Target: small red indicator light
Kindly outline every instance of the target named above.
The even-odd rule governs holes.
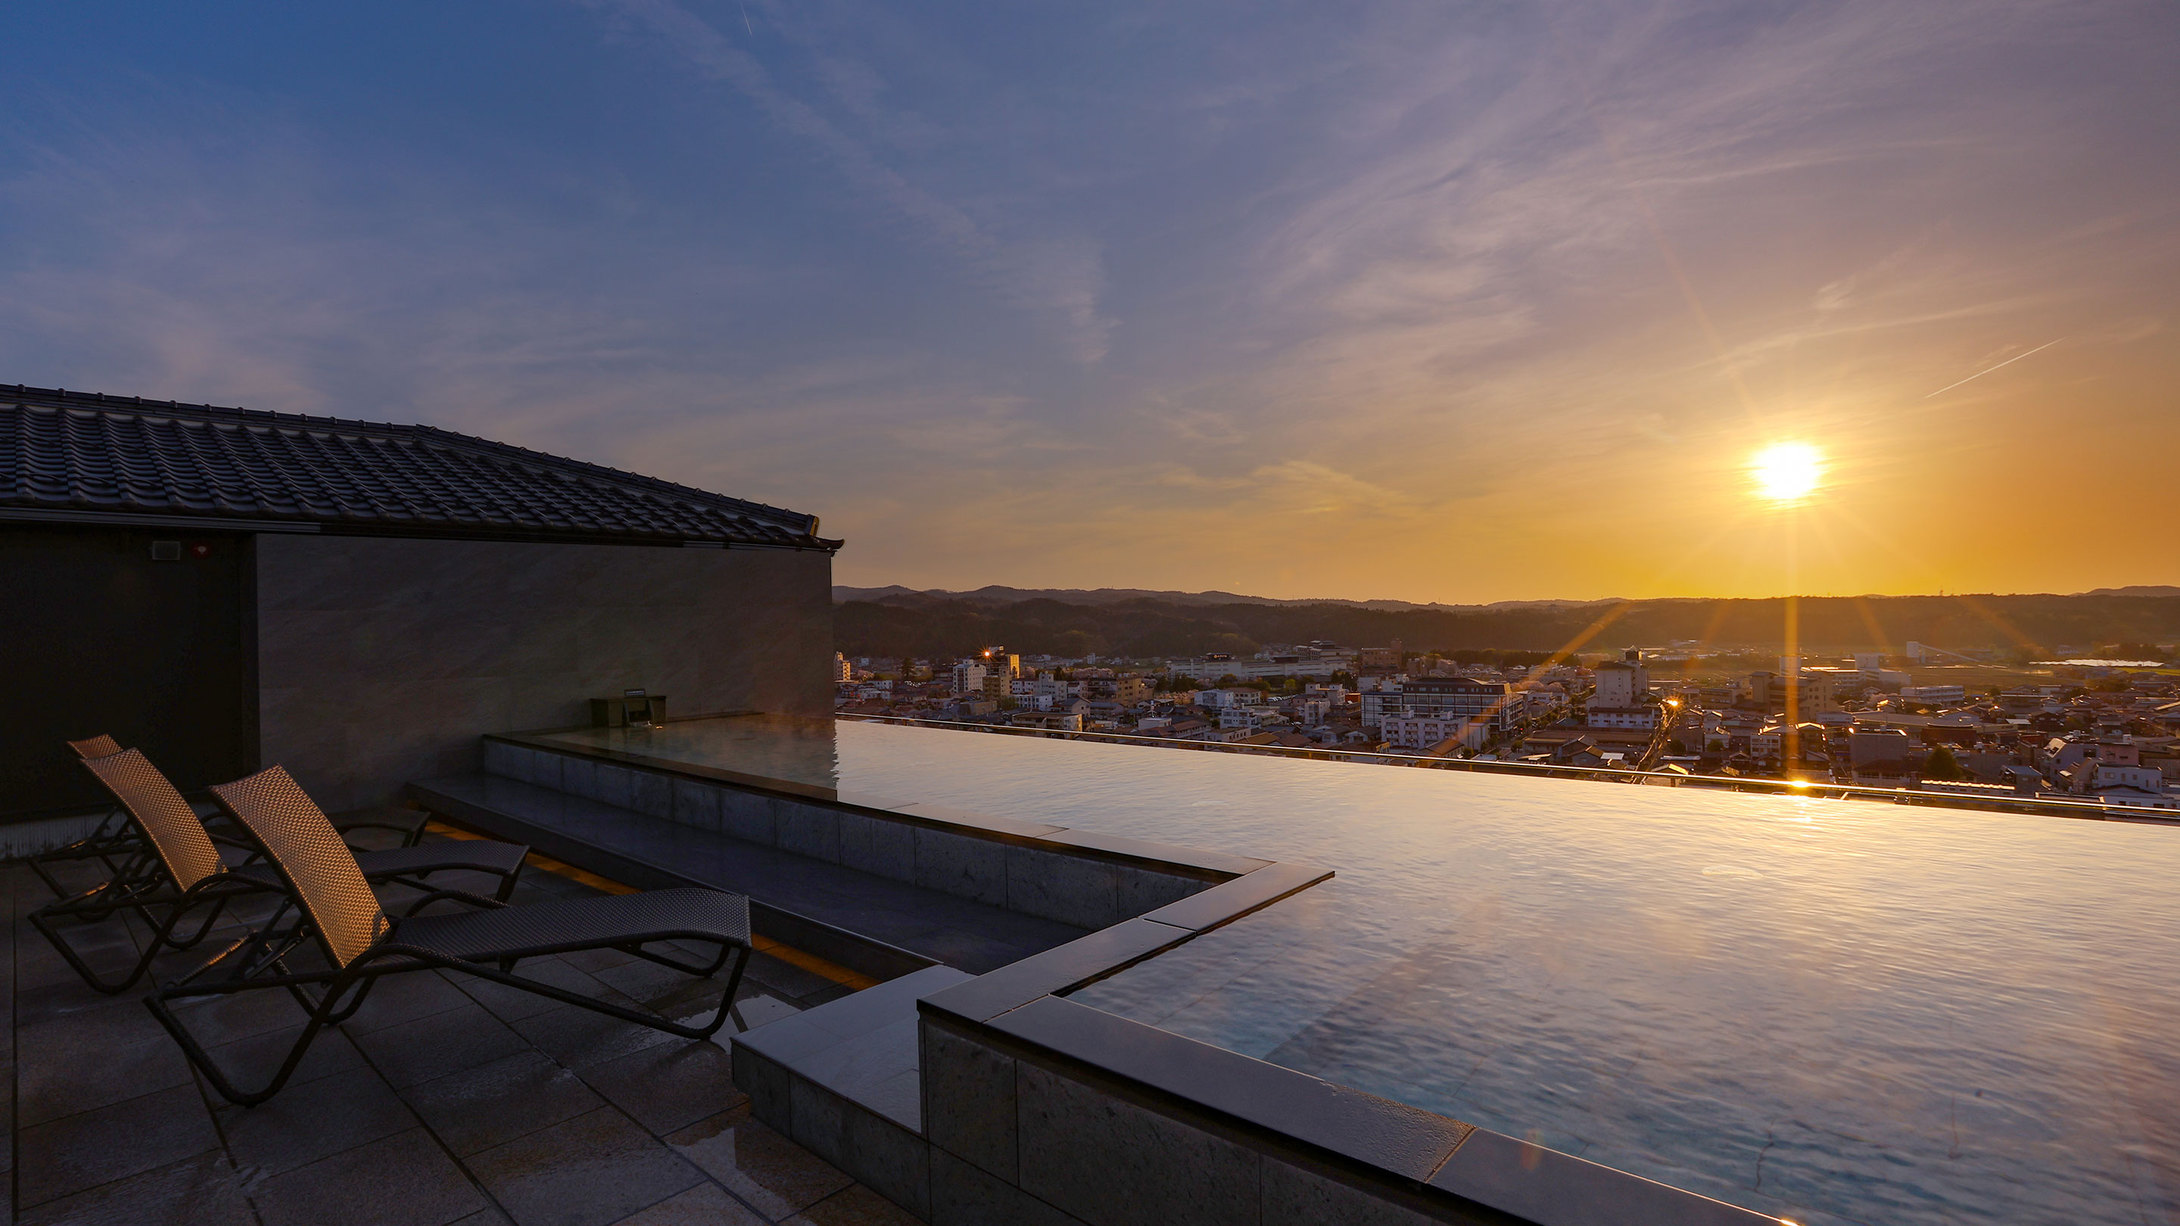
[[[209,557],[212,551],[212,547],[209,543],[200,542],[189,545],[189,551],[192,557],[200,559]]]

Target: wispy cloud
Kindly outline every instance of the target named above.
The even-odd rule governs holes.
[[[514,42],[447,7],[401,48],[363,57],[332,9],[311,46],[253,44],[254,27],[204,31],[177,17],[125,47],[86,28],[76,60],[42,44],[18,66],[0,128],[0,378],[437,423],[820,512],[849,542],[846,581],[1134,585],[1463,599],[1776,585],[1779,538],[1740,501],[1742,457],[1771,437],[1811,438],[1831,450],[1842,512],[1865,524],[1927,525],[1948,505],[1984,506],[1994,547],[1949,556],[1945,587],[2172,582],[2167,554],[2110,533],[2087,545],[2019,498],[1991,507],[1991,488],[2034,489],[2114,523],[2180,440],[2172,284],[2180,281],[2180,166],[2167,156],[2180,12],[2168,5],[1791,3],[1757,8],[1635,0],[1486,7],[1388,0],[1340,9],[1143,5],[949,12],[835,0],[597,0],[546,11]],[[1929,586],[1909,550],[1841,550],[1817,582],[1853,591]],[[2093,463],[2062,448],[2017,446],[2060,420],[2132,443]],[[2057,335],[2070,340],[1934,400],[1927,393]],[[493,46],[492,72],[444,50]]]
[[[1103,280],[1095,244],[1080,234],[1040,240],[1004,240],[958,205],[930,191],[879,156],[873,148],[782,87],[761,62],[707,22],[671,0],[593,0],[659,38],[670,52],[741,94],[782,131],[820,151],[850,185],[891,210],[965,261],[977,274],[1021,305],[1054,311],[1065,321],[1068,344],[1075,359],[1089,364],[1106,356],[1111,321],[1099,315],[1097,304]],[[878,86],[875,74],[836,56],[820,61],[836,96],[844,96],[853,110],[870,119]]]

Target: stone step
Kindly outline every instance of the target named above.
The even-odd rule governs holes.
[[[698,884],[745,894],[750,898],[757,932],[883,980],[936,963],[979,974],[1080,937],[1082,929],[679,823],[555,790],[482,773],[412,782],[408,794],[424,807],[489,835],[528,844],[542,853],[641,889]]]
[[[922,1131],[917,1000],[972,977],[954,968],[937,965],[732,1037],[733,1075],[759,1119],[921,1217],[929,1214],[928,1149]]]

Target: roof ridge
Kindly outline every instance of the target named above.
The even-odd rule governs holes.
[[[201,501],[206,495],[180,491],[206,482],[206,474],[173,468],[165,457],[198,429],[235,440],[219,448],[221,465],[250,490],[249,501],[291,499],[298,518],[388,522],[415,521],[458,527],[507,519],[511,525],[552,532],[742,540],[835,550],[840,543],[817,537],[817,517],[671,481],[421,423],[383,422],[0,383],[0,404],[54,415],[57,426],[69,418],[133,423],[124,451],[137,450],[167,488],[147,495],[164,503]],[[25,435],[19,447],[63,446],[56,472],[104,462],[74,457],[65,433],[42,441]],[[21,491],[33,502],[51,505],[58,492],[48,480],[46,489]],[[66,500],[102,502],[119,491],[90,496],[78,488]],[[241,445],[260,430],[265,443]],[[211,480],[213,497],[223,483]]]

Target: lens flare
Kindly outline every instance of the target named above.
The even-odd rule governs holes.
[[[1825,469],[1823,454],[1813,447],[1801,442],[1780,442],[1764,448],[1751,458],[1749,469],[1756,494],[1763,499],[1782,505],[1803,502],[1820,487]]]

